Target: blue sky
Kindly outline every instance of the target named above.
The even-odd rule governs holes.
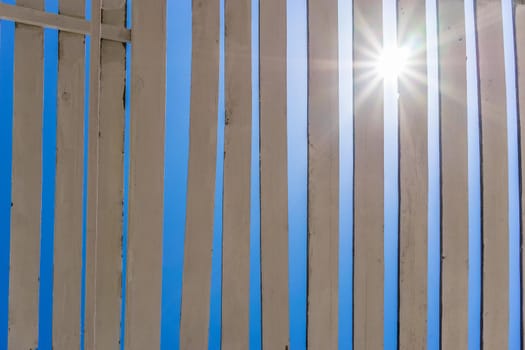
[[[162,328],[161,349],[177,349],[179,340],[180,304],[181,293],[188,152],[189,104],[191,69],[191,0],[169,0],[167,10],[167,73],[164,221]],[[307,119],[306,0],[288,0],[288,109],[290,268],[290,309],[291,349],[304,349],[306,329],[306,240]],[[353,178],[351,37],[352,4],[350,0],[339,0],[340,72],[340,211],[340,310],[339,341],[341,349],[351,349],[352,329],[352,184]],[[51,325],[54,174],[56,131],[57,31],[48,28],[45,32],[44,55],[43,175],[39,349],[51,349]],[[470,243],[469,302],[469,349],[479,349],[480,273],[480,217],[478,101],[476,89],[475,43],[473,15],[473,0],[465,0],[466,13],[469,116],[469,231]],[[14,24],[0,20],[0,349],[4,349],[7,341],[7,328],[11,154],[13,47]],[[438,108],[435,3],[427,0],[429,80],[429,274],[428,349],[439,349],[439,188]],[[395,348],[397,344],[397,271],[398,204],[397,181],[397,114],[395,85],[385,85],[385,261],[385,349]],[[503,0],[508,113],[510,258],[510,349],[520,349],[519,294],[519,214],[515,79],[511,14],[511,0]],[[224,52],[221,44],[221,65],[219,87],[219,118],[216,187],[216,204],[214,233],[209,349],[220,349],[221,251],[221,220],[224,101]],[[253,117],[252,176],[250,314],[250,349],[260,349],[260,291],[258,179],[258,109],[254,108]],[[258,91],[258,25],[258,0],[252,0],[253,105],[256,106]],[[385,44],[395,41],[395,1],[384,0]],[[57,0],[46,0],[46,11],[57,12]],[[86,5],[88,17],[90,5],[88,0]],[[128,158],[126,137],[126,168]],[[225,33],[221,28],[221,43]],[[224,24],[224,10],[220,21]]]

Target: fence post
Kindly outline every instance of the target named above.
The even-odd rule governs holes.
[[[189,150],[188,179],[185,238],[180,335],[180,349],[207,349],[210,312],[210,301],[213,231],[214,223],[216,163],[217,152],[218,100],[220,11],[219,1],[195,0],[192,4],[192,47]]]
[[[260,128],[260,181],[261,215],[261,252],[262,348],[268,350],[289,348],[289,318],[288,239],[288,184],[287,161],[287,95],[286,70],[287,64],[286,13],[286,1],[274,0],[260,0],[260,7]]]
[[[129,191],[127,291],[125,346],[128,350],[158,349],[160,345],[160,330],[162,267],[164,156],[166,55],[166,1],[133,0],[132,9],[132,40],[131,75],[130,174]]]
[[[508,191],[507,130],[505,73],[501,1],[479,0],[476,4],[476,25],[478,48],[479,95],[481,122],[481,159],[482,181],[481,187],[482,215],[482,340],[485,349],[508,348],[509,304],[509,257]]]
[[[384,284],[384,132],[383,105],[383,78],[378,76],[373,63],[378,59],[383,47],[382,0],[354,0],[353,14],[354,18],[353,28],[354,32],[353,52],[354,62],[354,150],[355,154],[354,163],[354,308],[353,322],[354,332],[353,344],[355,349],[383,349],[384,300],[383,296]]]
[[[338,296],[339,212],[339,113],[338,32],[338,1],[308,0],[308,158],[308,228],[307,347],[313,349],[338,349]]]
[[[12,165],[11,235],[10,252],[9,312],[9,325],[8,346],[9,350],[34,349],[38,346],[38,324],[40,248],[42,176],[42,141],[43,69],[43,29],[31,26],[15,23],[15,30],[13,132]],[[43,0],[19,0],[18,5],[39,9],[43,9]]]
[[[123,173],[124,133],[125,106],[123,101],[125,92],[125,43],[111,41],[93,36],[91,40],[92,50],[92,78],[101,81],[91,80],[90,94],[91,98],[89,126],[89,144],[88,169],[88,229],[86,259],[85,349],[118,348],[120,339],[121,308],[122,248]],[[105,0],[101,6],[100,2],[92,0],[92,20],[99,23],[92,23],[93,32],[100,32],[98,28],[106,23],[121,28],[125,27],[126,1],[116,0]],[[96,56],[99,51],[100,57]]]
[[[247,349],[249,345],[249,293],[250,249],[250,184],[252,116],[251,27],[251,0],[225,0],[225,97],[224,164],[223,230],[223,259],[222,310],[222,349]]]
[[[84,162],[84,83],[85,39],[84,35],[59,31],[57,114],[57,130],[55,194],[55,214],[53,280],[53,348],[58,350],[76,348],[80,342],[80,310],[82,255],[83,178]],[[59,3],[60,14],[83,17],[85,5],[83,0],[64,0]]]
[[[439,0],[438,5],[439,79],[440,99],[440,116],[441,188],[441,231],[442,235],[441,260],[441,343],[443,349],[456,348],[468,349],[468,280],[469,258],[468,165],[468,134],[466,56],[465,15],[463,1]]]
[[[397,5],[398,33],[398,50],[407,50],[405,71],[399,72],[398,80],[399,92],[399,202],[399,265],[399,349],[422,349],[427,347],[427,315],[428,207],[428,133],[427,80],[426,15],[425,2],[417,0],[400,0]]]

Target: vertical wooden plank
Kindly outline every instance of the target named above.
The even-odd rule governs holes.
[[[38,342],[38,316],[39,280],[41,204],[42,182],[42,112],[43,90],[43,29],[21,24],[15,24],[14,102],[13,129],[11,225],[9,303],[9,325],[8,346],[9,350],[28,349],[36,349]],[[18,0],[17,5],[43,10],[43,0]]]
[[[133,0],[132,23],[131,93],[130,158],[129,206],[127,286],[125,349],[130,350],[158,349],[160,345],[160,323],[161,301],[163,211],[164,148],[166,59],[166,5],[165,1]]]
[[[97,174],[97,188],[91,189],[89,193],[97,193],[95,197],[97,204],[95,233],[90,232],[86,264],[89,277],[86,296],[86,349],[118,349],[120,341],[121,278],[122,269],[121,257],[123,186],[124,119],[125,69],[125,44],[107,40],[100,40],[100,83],[96,84],[94,92],[99,88],[99,107],[89,116],[95,116],[95,120],[89,120],[94,124],[98,123],[91,134],[95,136],[91,150],[96,148],[98,142],[97,164],[93,165]],[[119,0],[105,0],[102,6],[102,23],[123,27],[125,23],[126,2]],[[98,45],[95,38],[92,45]]]
[[[358,350],[383,348],[384,280],[384,159],[383,78],[377,75],[373,62],[377,60],[382,50],[382,0],[355,0],[353,9],[354,21],[354,40],[353,44],[354,66],[354,179],[354,313],[353,317],[354,331],[354,349]]]
[[[522,334],[525,334],[525,292],[523,288],[525,280],[525,257],[523,245],[525,241],[524,237],[525,209],[525,123],[525,2],[522,0],[517,0],[515,4],[514,15],[516,52],[518,93],[518,107],[520,132],[520,163],[521,171],[520,175],[521,181],[521,257],[522,270],[521,283],[521,300],[522,309],[521,313],[522,319]],[[525,342],[524,338],[521,343]]]
[[[481,122],[482,202],[482,242],[483,246],[482,259],[482,341],[484,349],[508,348],[509,305],[509,260],[508,194],[507,128],[506,107],[506,87],[505,83],[502,16],[501,2],[492,0],[478,0],[476,4],[476,26],[478,38],[479,89]]]
[[[441,171],[441,230],[442,234],[441,285],[441,343],[443,349],[455,348],[468,349],[468,254],[469,250],[468,233],[468,155],[467,92],[465,19],[464,2],[456,0],[439,0],[438,5],[439,78],[440,99]]]
[[[308,126],[308,277],[307,346],[311,349],[338,349],[338,264],[339,242],[339,109],[338,91],[338,2],[334,0],[309,0],[308,5]]]
[[[427,265],[428,255],[427,251],[428,231],[428,137],[427,84],[426,29],[426,15],[425,2],[417,0],[398,0],[398,48],[407,52],[407,60],[405,70],[401,72],[398,78],[399,100],[399,179],[400,183],[399,194],[400,199],[399,258],[399,349],[425,349],[427,344]]]
[[[100,69],[100,46],[101,0],[91,0],[91,28],[92,33],[90,39],[89,55],[90,59],[89,76],[89,99],[88,104],[89,114],[88,119],[87,144],[87,198],[86,221],[86,271],[85,304],[85,347],[88,349],[94,349],[95,336],[94,330],[95,326],[96,263],[96,249],[98,233],[97,229],[98,207],[98,200],[99,188],[98,184],[99,168],[99,108],[100,80],[101,76]]]
[[[180,349],[207,349],[210,308],[210,298],[214,212],[214,203],[216,168],[218,107],[219,51],[219,1],[196,0],[192,5],[192,74],[190,110],[190,144],[189,154],[185,244],[180,337]]]
[[[223,267],[222,302],[222,348],[236,350],[249,349],[249,271],[250,261],[249,257],[250,239],[250,182],[252,107],[251,40],[251,0],[225,0],[225,92],[226,96],[225,117],[223,224]]]
[[[287,160],[287,96],[286,69],[287,65],[286,18],[286,2],[278,0],[260,0],[260,7],[260,107],[260,144],[261,234],[262,321],[262,348],[267,350],[278,349],[283,350],[289,348],[289,325],[288,252],[288,183]]]
[[[85,59],[83,35],[60,31],[59,36],[57,112],[57,145],[56,150],[55,209],[53,295],[53,348],[58,350],[78,347],[80,343],[80,312],[82,253],[83,178],[84,136],[84,63]],[[59,14],[84,17],[84,0],[60,0],[59,5]]]

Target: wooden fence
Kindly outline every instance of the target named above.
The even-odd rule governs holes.
[[[78,349],[81,335],[80,317],[82,260],[84,144],[88,143],[85,311],[85,349],[119,349],[121,321],[125,323],[125,349],[135,350],[160,348],[166,64],[166,1],[132,0],[132,29],[126,29],[126,0],[91,0],[91,20],[85,20],[85,0],[60,0],[58,15],[43,11],[44,0],[18,0],[17,5],[0,4],[0,19],[15,21],[11,220],[10,239],[9,318],[8,350],[38,348],[38,303],[41,223],[42,163],[43,28],[59,29],[56,170],[53,284],[53,350]],[[263,350],[289,349],[289,281],[287,137],[287,27],[286,0],[260,0],[259,59],[260,103],[252,106],[251,0],[225,0],[225,125],[222,266],[222,349],[249,349],[250,186],[252,109],[260,108],[260,175],[262,334]],[[338,0],[308,0],[308,225],[307,348],[312,349],[338,349],[338,339],[339,187],[339,98],[338,83]],[[383,349],[384,301],[384,151],[383,80],[374,78],[373,62],[383,46],[382,0],[353,0],[354,181],[353,349]],[[220,28],[218,0],[193,0],[190,136],[180,338],[180,349],[207,349],[216,166]],[[398,0],[398,46],[418,43],[409,60],[412,73],[399,77],[399,349],[422,349],[427,346],[428,154],[426,12],[424,0]],[[441,215],[441,345],[443,349],[468,349],[468,228],[467,76],[464,1],[438,0]],[[509,317],[509,259],[507,111],[501,1],[478,0],[475,6],[478,63],[482,192],[482,343],[484,349],[508,349]],[[131,45],[130,147],[128,241],[125,253],[121,245],[123,198],[126,43]],[[514,7],[516,70],[520,117],[525,115],[525,5],[516,3]],[[127,255],[125,320],[121,320],[121,254]],[[84,75],[86,35],[91,38],[89,76]],[[88,132],[84,140],[84,104],[89,105]],[[89,80],[89,100],[85,102],[85,80]],[[520,119],[520,134],[525,135],[525,122]],[[525,138],[520,139],[521,154],[525,154]]]

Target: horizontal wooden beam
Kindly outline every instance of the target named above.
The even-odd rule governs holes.
[[[0,3],[0,19],[9,20],[20,23],[46,28],[52,28],[68,32],[87,35],[91,34],[92,30],[90,22],[83,19],[59,14],[50,13],[25,7]],[[112,25],[101,24],[101,38],[119,42],[131,42],[131,37],[130,30],[125,28]]]

